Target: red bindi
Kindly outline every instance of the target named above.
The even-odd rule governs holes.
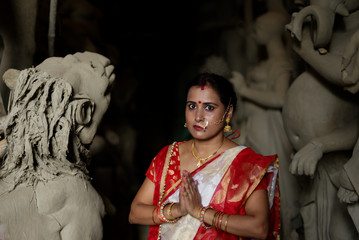
[[[197,102],[200,104],[203,102],[199,101]]]

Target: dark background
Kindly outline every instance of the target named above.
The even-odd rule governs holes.
[[[267,0],[205,0],[159,1],[133,0],[129,1],[89,0],[59,0],[57,10],[55,48],[55,56],[63,56],[77,52],[88,51],[98,52],[109,58],[115,66],[116,80],[112,93],[111,104],[98,130],[98,137],[94,140],[93,157],[89,170],[93,178],[92,183],[104,198],[108,212],[104,219],[104,240],[127,239],[140,239],[138,226],[128,224],[128,216],[131,202],[138,188],[144,179],[146,171],[152,159],[162,147],[175,141],[182,141],[188,139],[188,132],[183,128],[184,120],[185,84],[198,72],[206,57],[213,55],[223,56],[220,42],[223,31],[240,26],[244,27],[245,4],[250,4],[253,18],[267,11]],[[39,0],[36,40],[37,46],[34,58],[34,66],[48,57],[47,32],[48,28],[49,0]],[[290,14],[293,7],[291,1],[282,1]],[[130,151],[127,142],[134,150]]]

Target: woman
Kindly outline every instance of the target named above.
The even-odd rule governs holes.
[[[279,191],[274,194],[273,190],[276,186],[276,156],[263,156],[244,146],[239,146],[224,136],[224,130],[228,131],[230,119],[236,106],[237,98],[232,85],[227,79],[214,74],[205,73],[197,76],[190,84],[187,96],[186,111],[186,125],[193,139],[177,143],[164,147],[153,160],[146,174],[146,179],[132,202],[129,218],[130,223],[136,224],[151,225],[148,239],[228,239],[249,238],[266,239],[270,236],[274,238],[278,236],[279,221],[278,216]],[[275,221],[269,221],[269,215],[275,216]],[[269,195],[267,189],[271,190]]]

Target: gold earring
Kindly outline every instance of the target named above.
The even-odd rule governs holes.
[[[228,132],[226,133],[231,132],[232,132],[232,129],[230,125],[229,126],[230,118],[227,118],[226,120],[226,124],[227,124],[224,128],[224,132]]]
[[[185,121],[184,127],[187,128],[187,123]]]

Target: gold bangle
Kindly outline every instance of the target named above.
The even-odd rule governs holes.
[[[198,215],[199,220],[201,217],[201,213],[204,208],[205,207],[201,207],[199,210]]]
[[[219,217],[219,222],[218,227],[219,225],[218,230],[221,231],[222,231],[222,220],[225,213],[223,211]]]
[[[227,228],[228,220],[230,216],[228,213],[227,218],[225,224],[225,230],[223,231],[227,232]]]
[[[174,219],[167,219],[164,214],[165,206],[169,204],[172,204],[172,202],[167,201],[162,203],[161,204],[159,208],[158,217],[161,222],[166,223],[174,223],[178,221],[178,218]]]
[[[216,216],[219,212],[220,211],[216,211],[212,219],[212,224],[211,225],[214,229],[214,227],[216,223]]]
[[[171,212],[172,206],[176,203],[173,202],[171,203],[170,203],[167,210],[167,214],[170,218],[171,219],[175,219],[173,215],[172,214],[172,210]]]

